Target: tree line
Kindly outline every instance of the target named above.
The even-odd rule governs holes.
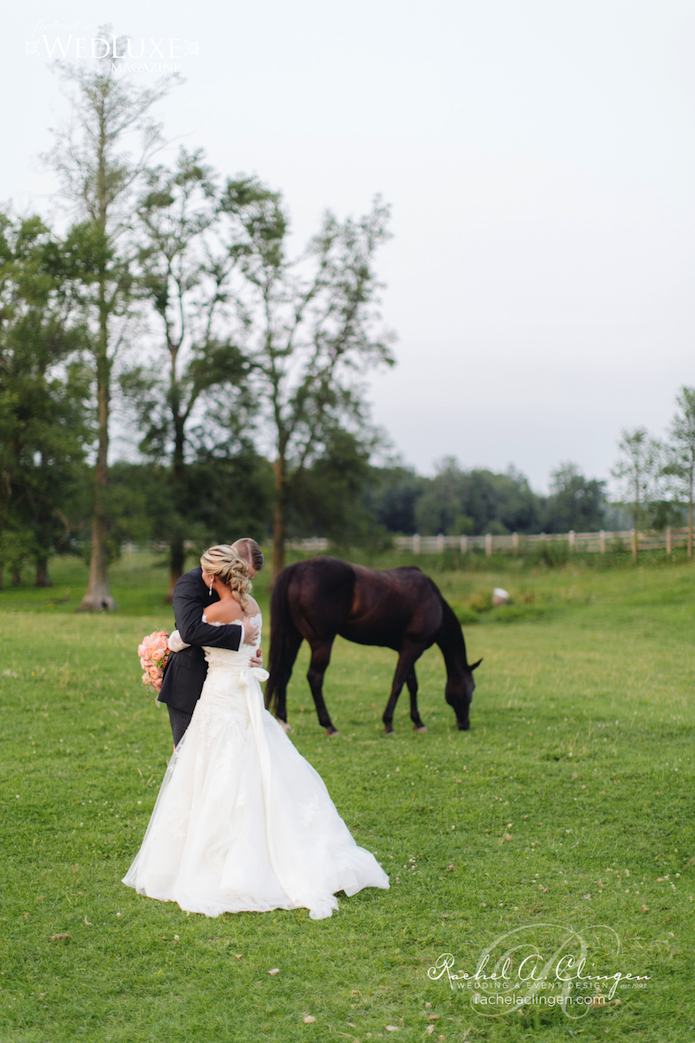
[[[653,437],[645,427],[624,429],[618,442],[618,458],[610,473],[616,485],[612,498],[608,497],[606,481],[586,478],[577,465],[567,461],[551,472],[549,496],[536,495],[523,475],[512,467],[502,475],[482,469],[462,470],[454,457],[442,460],[433,479],[427,479],[405,470],[385,471],[368,492],[368,502],[378,521],[391,531],[427,535],[493,534],[586,531],[633,528],[633,554],[636,558],[640,532],[688,525],[688,557],[692,558],[695,491],[695,387],[682,386],[676,396],[674,413],[664,438]]]

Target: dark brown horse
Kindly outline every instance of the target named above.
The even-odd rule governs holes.
[[[386,733],[392,733],[394,710],[404,684],[408,685],[411,707],[410,716],[416,730],[427,731],[418,712],[415,663],[425,650],[437,642],[443,654],[447,671],[445,698],[455,711],[458,729],[467,730],[470,726],[469,709],[475,685],[472,672],[480,663],[469,665],[460,623],[432,580],[415,567],[401,567],[379,572],[330,557],[318,557],[286,567],[276,579],[271,600],[271,625],[270,678],[266,690],[266,707],[273,698],[276,717],[287,726],[286,689],[303,638],[311,647],[311,662],[307,676],[320,722],[329,735],[336,733],[323,699],[322,684],[336,634],[355,643],[392,648],[399,656],[391,691],[383,717]]]

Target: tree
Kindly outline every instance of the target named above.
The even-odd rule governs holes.
[[[372,542],[385,535],[363,503],[363,495],[370,474],[369,459],[371,447],[364,440],[341,428],[337,428],[332,432],[326,431],[323,451],[295,479],[293,500],[288,516],[288,526],[293,535],[304,536],[322,535],[329,538],[333,544],[343,547]]]
[[[88,381],[80,359],[84,341],[82,328],[74,322],[75,300],[63,246],[38,216],[15,222],[6,215],[0,215],[0,463],[2,474],[0,485],[0,559],[12,569],[14,580],[18,582],[22,559],[31,559],[36,567],[36,586],[49,586],[48,557],[56,546],[68,546],[72,525],[68,518],[74,502],[90,433],[87,409]]]
[[[185,473],[197,450],[213,457],[228,457],[233,448],[242,453],[250,453],[251,398],[248,387],[248,366],[239,347],[228,338],[229,302],[233,297],[230,279],[241,259],[235,237],[238,218],[223,207],[215,178],[199,152],[191,154],[182,149],[173,171],[161,166],[147,173],[146,188],[136,207],[140,240],[138,285],[143,296],[151,304],[160,332],[155,352],[165,358],[123,374],[122,386],[136,406],[140,426],[145,435],[140,447],[146,457],[168,465],[172,507],[160,536],[169,539],[170,595],[185,566],[185,540],[190,537],[195,504],[190,495],[193,485]],[[251,179],[236,184],[239,215],[250,202],[265,199],[270,194]],[[207,407],[204,421],[201,415],[200,403]]]
[[[630,511],[633,524],[632,548],[634,561],[637,561],[639,533],[648,516],[649,509],[657,494],[657,478],[661,469],[659,465],[659,447],[657,442],[651,438],[645,428],[641,427],[630,430],[623,430],[618,446],[622,455],[610,473],[621,483],[623,500]]]
[[[545,504],[543,528],[545,532],[596,531],[604,527],[605,482],[594,479],[588,480],[581,473],[577,465],[570,462],[564,462],[552,473],[550,485],[551,493]]]
[[[695,483],[695,388],[683,386],[676,398],[678,410],[674,416],[670,429],[670,440],[665,449],[667,460],[663,472],[679,500],[684,499],[688,506],[688,542],[687,555],[691,560],[693,549],[693,506]]]
[[[413,469],[403,465],[396,464],[386,467],[371,467],[364,499],[366,509],[373,515],[377,523],[389,532],[411,535],[416,533],[416,505],[426,489],[430,480],[417,475]]]
[[[167,92],[173,79],[159,81],[153,88],[138,87],[125,77],[118,77],[113,68],[113,44],[104,56],[87,65],[59,65],[65,83],[71,87],[72,119],[68,126],[57,132],[55,146],[46,159],[60,177],[63,192],[79,220],[70,237],[75,263],[83,278],[82,304],[91,329],[90,344],[96,393],[97,435],[90,571],[88,588],[80,608],[87,611],[116,608],[109,589],[107,544],[109,524],[107,503],[109,432],[113,368],[116,356],[125,342],[131,303],[132,217],[134,192],[152,155],[161,142],[160,130],[150,117],[151,106]],[[104,41],[113,39],[110,25],[99,29]],[[131,148],[137,143],[135,159]]]
[[[530,488],[525,477],[511,468],[506,474],[495,474],[485,469],[462,470],[455,457],[445,457],[437,466],[437,474],[429,481],[427,489],[417,503],[416,516],[418,531],[423,535],[445,533],[456,535],[464,533],[486,533],[501,534],[513,531],[526,532],[537,531],[539,519],[539,501]]]
[[[288,221],[277,194],[248,203],[246,183],[228,183],[225,207],[239,219],[238,247],[246,286],[241,291],[239,312],[245,332],[244,347],[267,436],[267,446],[274,470],[273,575],[283,568],[288,519],[307,469],[327,453],[339,430],[347,431],[365,446],[373,441],[360,379],[370,366],[393,364],[388,338],[375,333],[378,282],[372,265],[376,250],[387,238],[388,208],[376,200],[370,213],[360,219],[341,222],[327,212],[320,230],[298,261],[287,260]]]
[[[251,446],[244,445],[232,453],[226,454],[221,451],[210,452],[200,449],[195,459],[189,463],[186,469],[187,514],[189,538],[195,542],[195,550],[198,555],[210,544],[228,543],[241,535],[249,536],[261,542],[268,537],[272,515],[273,473],[268,461],[258,455]]]

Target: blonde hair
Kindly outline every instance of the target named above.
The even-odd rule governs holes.
[[[200,558],[200,564],[204,571],[218,578],[228,587],[246,613],[252,586],[248,571],[247,563],[231,545],[217,545],[206,550]]]

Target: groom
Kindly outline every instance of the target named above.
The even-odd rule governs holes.
[[[259,624],[247,621],[219,626],[215,626],[202,622],[202,616],[207,606],[220,600],[215,591],[210,592],[202,577],[202,568],[198,566],[180,577],[174,588],[173,604],[176,626],[183,642],[190,646],[170,655],[165,669],[158,701],[167,703],[174,742],[177,746],[189,725],[207,675],[207,667],[202,646],[220,647],[237,651],[243,643],[256,646],[259,636]],[[242,539],[231,545],[246,562],[251,579],[263,566],[263,555],[257,543],[249,539]],[[259,648],[249,665],[262,667],[262,654]]]

